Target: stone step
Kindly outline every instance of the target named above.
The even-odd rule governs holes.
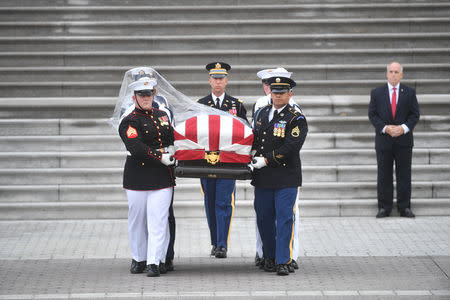
[[[85,81],[95,82],[113,81],[120,82],[123,78],[124,73],[135,66],[65,66],[63,67],[58,66],[54,67],[0,67],[0,81],[5,82],[37,82],[41,81],[45,82],[52,81],[62,82]],[[386,64],[310,64],[306,65],[293,65],[285,66],[289,71],[293,72],[293,78],[297,80],[307,79],[312,80],[385,80],[386,76]],[[183,66],[151,66],[161,74],[170,82],[181,81],[188,79],[191,81],[206,81],[207,75],[204,65],[187,65]],[[408,79],[440,79],[450,77],[450,63],[440,63],[438,64],[403,64],[405,77]],[[269,65],[238,65],[233,66],[229,76],[231,81],[251,81],[257,79],[256,73],[262,69],[274,68]]]
[[[116,97],[80,97],[74,98],[68,97],[58,98],[47,97],[15,98],[10,98],[4,97],[0,99],[0,118],[8,119],[17,118],[53,118],[57,116],[60,118],[109,118],[112,114],[117,100]],[[365,95],[338,95],[306,96],[299,94],[294,95],[295,102],[300,105],[308,118],[311,116],[366,116],[370,99],[369,92]],[[428,115],[438,115],[444,112],[450,112],[450,95],[446,94],[418,94],[417,97],[420,104],[420,111],[423,116]],[[253,105],[260,96],[235,96],[244,101],[247,111],[251,112]],[[198,95],[189,97],[194,101],[202,96]]]
[[[126,155],[126,151],[114,151],[102,152],[99,151],[95,152],[0,152],[0,165],[4,168],[16,169],[23,168],[119,168],[124,166]],[[369,149],[339,149],[317,150],[305,149],[301,151],[302,166],[325,166],[348,165],[376,165],[376,155],[375,150]],[[413,164],[429,164],[434,165],[445,164],[450,161],[450,149],[444,148],[445,149],[414,149]]]
[[[448,17],[450,13],[450,4],[434,1],[430,3],[361,3],[347,3],[329,4],[325,3],[313,4],[299,4],[243,5],[209,5],[163,6],[146,5],[138,6],[109,6],[75,6],[57,7],[53,6],[43,7],[0,7],[0,18],[4,21],[26,20],[31,21],[50,21],[117,20],[202,20],[228,19],[230,15],[235,19],[248,19],[259,18],[268,19],[273,18],[277,19],[302,18],[352,18],[356,16],[370,18],[440,17]]]
[[[103,202],[73,202],[57,203],[53,202],[35,203],[0,203],[0,220],[18,220],[87,219],[127,219],[128,207],[126,201],[116,202],[105,201]],[[375,198],[370,199],[334,200],[303,200],[299,202],[299,212],[301,217],[324,217],[375,216],[377,209],[377,202]],[[413,199],[411,204],[416,215],[421,216],[438,216],[450,214],[450,198],[433,199],[425,198],[423,199]],[[185,202],[174,202],[174,213],[176,218],[192,218],[205,217],[205,212],[202,202]],[[236,209],[234,213],[234,218],[251,217],[255,217],[252,199],[247,201],[236,201]],[[398,215],[394,210],[392,216]]]
[[[98,51],[111,49],[128,51],[131,44],[136,49],[165,50],[169,49],[190,50],[202,50],[210,47],[212,39],[216,48],[223,49],[279,49],[281,44],[285,48],[305,49],[318,48],[316,49],[375,48],[383,44],[396,48],[406,47],[411,48],[435,48],[450,47],[450,33],[444,32],[410,33],[397,33],[367,33],[337,34],[241,34],[233,35],[229,34],[203,35],[164,35],[160,36],[154,35],[129,36],[125,35],[99,36],[39,36],[17,37],[0,37],[0,48],[4,51]]]
[[[23,82],[0,82],[0,92],[5,97],[34,97],[38,95],[41,97],[87,97],[91,96],[102,97],[110,97],[117,96],[119,92],[121,81],[91,82],[92,81],[75,82],[53,81],[37,82],[39,81],[27,82],[25,88]],[[296,80],[298,86],[294,91],[299,95],[333,95],[337,94],[346,95],[354,95],[368,93],[375,87],[386,84],[386,79],[376,80],[301,80]],[[401,82],[415,89],[421,93],[450,94],[450,78],[444,78],[442,79],[406,79]],[[261,83],[259,80],[245,81],[236,81],[230,80],[226,90],[232,95],[240,95],[245,96],[259,94],[261,89]],[[170,82],[174,87],[185,95],[192,95],[197,94],[203,90],[206,95],[210,90],[210,86],[206,80],[198,81],[176,81]]]
[[[116,132],[108,123],[106,119],[0,119],[0,136],[11,136],[20,135],[24,136],[33,135],[110,135]],[[312,116],[307,118],[309,133],[315,133],[369,132],[375,131],[367,117],[359,116]],[[429,132],[450,131],[450,115],[434,116],[427,116],[422,116],[415,128],[415,133],[424,131]]]
[[[63,185],[52,184],[48,185],[0,185],[0,203],[37,203],[52,202],[56,203],[75,202],[83,203],[108,201],[112,203],[122,201],[126,201],[126,195],[120,183],[115,184]],[[301,188],[300,197],[301,201],[306,200],[316,201],[323,200],[336,200],[371,199],[376,198],[377,190],[377,184],[375,180],[368,182],[305,182]],[[450,190],[450,181],[412,181],[412,199],[422,198],[439,199],[448,197]],[[203,202],[203,196],[201,192],[199,179],[185,178],[178,178],[174,196],[174,203],[189,202]],[[236,198],[237,203],[244,201],[252,201],[254,197],[254,188],[250,185],[250,181],[237,181]]]
[[[124,151],[124,146],[118,135],[113,134],[99,135],[51,135],[47,136],[43,135],[20,135],[19,129],[16,136],[0,136],[0,150],[8,152],[24,152],[49,151]],[[319,133],[309,132],[303,148],[305,149],[374,149],[374,133],[370,132],[362,133]],[[450,132],[414,132],[415,144],[413,149],[450,148]]]
[[[121,183],[123,178],[123,168],[72,168],[8,169],[0,169],[0,182],[6,185],[22,185],[25,183],[32,183],[36,185],[61,184],[71,184],[80,185]],[[338,166],[306,166],[302,167],[302,176],[305,182],[323,182],[372,181],[376,181],[377,175],[377,169],[376,165],[340,165]],[[446,164],[432,165],[429,164],[423,165],[416,164],[412,166],[413,180],[422,181],[426,180],[437,181],[448,180],[450,177],[450,165]]]
[[[313,62],[319,62],[323,64],[334,64],[338,61],[342,64],[359,64],[363,62],[370,64],[384,64],[389,61],[396,60],[405,64],[422,63],[450,63],[450,48],[446,47],[436,48],[413,48],[404,46],[393,48],[383,48],[379,45],[369,49],[365,48],[361,49],[354,47],[347,49],[299,49],[295,47],[291,49],[257,49],[253,50],[241,49],[228,50],[220,49],[181,50],[183,49],[158,51],[154,49],[144,50],[129,50],[119,51],[112,49],[105,51],[22,51],[18,49],[0,52],[0,65],[4,67],[67,66],[136,66],[157,65],[180,66],[186,65],[186,61],[195,66],[204,66],[205,62],[220,59],[231,64],[232,67],[242,65],[255,65],[268,66],[309,64]]]
[[[148,0],[128,0],[125,2],[121,0],[69,1],[65,0],[20,0],[20,3],[16,0],[2,0],[0,3],[0,7],[15,7],[13,6],[30,7],[49,6],[56,7],[89,6],[114,6],[148,6]],[[336,4],[338,3],[345,4],[349,3],[349,0],[278,0],[277,4]],[[235,0],[223,0],[218,4],[216,0],[196,0],[191,2],[194,5],[206,5],[211,6],[218,5],[232,5],[234,6],[247,5],[247,1]],[[186,5],[186,0],[171,0],[170,2],[165,0],[152,0],[152,4],[155,6],[179,6]],[[253,5],[273,4],[273,0],[252,0]],[[386,0],[359,0],[358,3],[362,4],[382,3]],[[423,0],[409,0],[408,3],[423,3]],[[448,2],[448,0],[433,0],[432,3]]]
[[[171,35],[175,33],[198,34],[209,34],[213,33],[228,34],[277,34],[281,32],[310,33],[375,33],[390,32],[394,27],[397,32],[445,32],[450,30],[450,18],[446,17],[410,18],[369,18],[333,18],[319,19],[315,18],[267,19],[237,19],[215,20],[149,20],[96,21],[22,21],[0,22],[0,36],[63,36],[68,35],[72,36],[125,35],[133,36],[140,35],[147,35],[150,28],[159,35]]]

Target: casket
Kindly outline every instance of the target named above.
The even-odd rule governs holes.
[[[253,136],[252,129],[238,120],[230,116],[220,115],[198,115],[187,120],[177,125],[174,129],[174,134],[175,140],[174,145],[176,151],[174,155],[178,162],[175,172],[176,177],[213,178],[244,179],[250,179],[251,173],[248,164],[251,159],[251,148],[253,140]]]

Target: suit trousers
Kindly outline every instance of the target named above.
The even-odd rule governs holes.
[[[411,174],[412,152],[412,147],[402,147],[395,145],[389,150],[376,150],[378,170],[377,179],[378,208],[383,208],[389,212],[393,209],[393,166],[395,161],[396,186],[397,198],[397,208],[399,211],[410,207],[411,189]]]
[[[297,193],[297,197],[295,207],[295,213],[294,230],[293,251],[292,257],[293,261],[298,259],[299,251],[299,223],[300,225],[299,218],[299,193]],[[259,258],[263,258],[263,247],[260,233],[259,232],[257,224],[257,222],[255,219],[256,246],[256,252]]]
[[[129,208],[128,217],[128,225],[130,245],[133,259],[137,261],[147,261],[147,264],[158,264],[166,261],[166,255],[170,237],[168,216],[169,218],[169,209],[173,193],[173,187],[158,190],[140,191],[126,190]]]
[[[275,259],[277,264],[288,264],[291,262],[293,255],[294,220],[296,204],[295,206],[298,191],[298,187],[275,189],[267,189],[255,187],[255,198],[254,205],[257,217],[258,228],[262,238],[264,258],[269,259]]]
[[[228,250],[230,228],[235,206],[235,179],[207,179],[201,178],[201,185],[204,197],[204,201],[206,214],[208,225],[210,231],[211,245],[218,247],[224,247]]]

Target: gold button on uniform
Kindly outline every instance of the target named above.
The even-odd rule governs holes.
[[[144,164],[146,163],[142,162],[142,166],[146,165]]]
[[[264,136],[266,133],[267,132],[263,132]]]
[[[262,139],[262,143],[263,142],[266,140]]]
[[[145,131],[145,133],[148,133],[148,131]]]

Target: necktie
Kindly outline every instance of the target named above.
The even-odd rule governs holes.
[[[215,107],[218,109],[220,109],[220,99],[218,98],[216,98],[216,102]]]
[[[396,105],[397,105],[396,102],[397,97],[396,93],[396,89],[394,86],[393,91],[393,92],[391,100],[391,106],[393,118],[395,119]]]
[[[276,118],[277,118],[278,114],[278,111],[276,110],[275,109],[272,117],[269,121],[270,122]]]

